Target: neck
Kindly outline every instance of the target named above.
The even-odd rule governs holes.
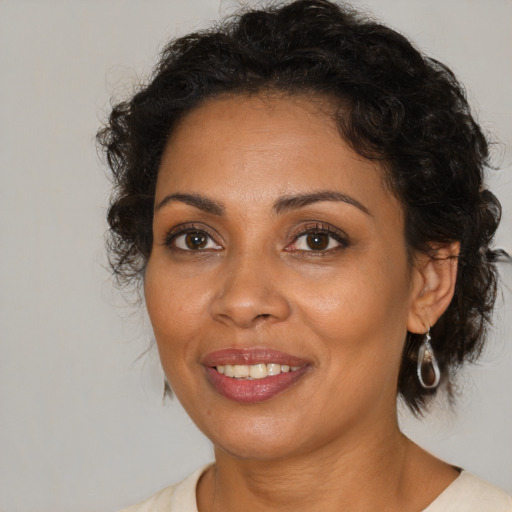
[[[401,434],[395,419],[387,425],[381,425],[379,429],[371,428],[366,434],[360,430],[352,435],[346,435],[312,451],[277,460],[241,460],[216,447],[216,466],[204,478],[198,496],[201,512],[248,510],[256,512],[277,511],[337,511],[342,509],[350,512],[369,510],[398,510],[397,502],[402,495],[405,484],[411,442]]]

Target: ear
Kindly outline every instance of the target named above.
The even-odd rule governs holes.
[[[412,288],[411,301],[407,324],[407,328],[409,332],[421,334],[425,332],[434,325],[450,304],[454,293],[457,274],[458,260],[460,249],[460,242],[451,243],[432,247],[432,254],[418,253],[415,257],[412,280]]]

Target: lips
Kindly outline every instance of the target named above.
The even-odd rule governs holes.
[[[217,392],[230,399],[242,403],[259,403],[270,399],[294,386],[299,380],[311,370],[311,364],[300,358],[278,351],[266,348],[253,348],[249,349],[227,349],[214,352],[207,355],[202,362],[210,383]],[[243,369],[260,366],[268,368],[280,368],[279,372],[271,371],[265,376],[258,375],[255,379]]]

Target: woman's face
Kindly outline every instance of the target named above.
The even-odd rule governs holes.
[[[326,100],[283,96],[257,97],[236,96],[207,101],[183,119],[169,140],[161,164],[156,190],[154,225],[154,243],[145,276],[145,296],[162,363],[174,392],[199,428],[219,447],[236,456],[266,460],[296,455],[348,440],[354,431],[360,440],[394,423],[398,373],[414,292],[415,270],[409,266],[404,237],[404,220],[401,205],[384,184],[382,167],[357,155],[343,143],[334,121],[325,112]]]

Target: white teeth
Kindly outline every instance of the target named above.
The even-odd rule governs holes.
[[[245,378],[249,377],[250,370],[248,365],[234,365],[233,367],[234,373],[234,377],[237,378]]]
[[[267,369],[268,375],[278,375],[280,372],[281,374],[281,365],[279,364],[274,364],[270,363],[272,364],[267,364]]]
[[[258,364],[256,365],[251,365],[250,367],[249,374],[251,378],[255,379],[259,379],[264,378],[268,375],[267,366],[266,364]]]
[[[297,366],[282,365],[274,363],[265,364],[261,363],[260,364],[250,365],[218,365],[216,368],[219,373],[231,378],[244,379],[262,379],[268,376],[278,375],[281,373],[300,370],[301,366]]]

